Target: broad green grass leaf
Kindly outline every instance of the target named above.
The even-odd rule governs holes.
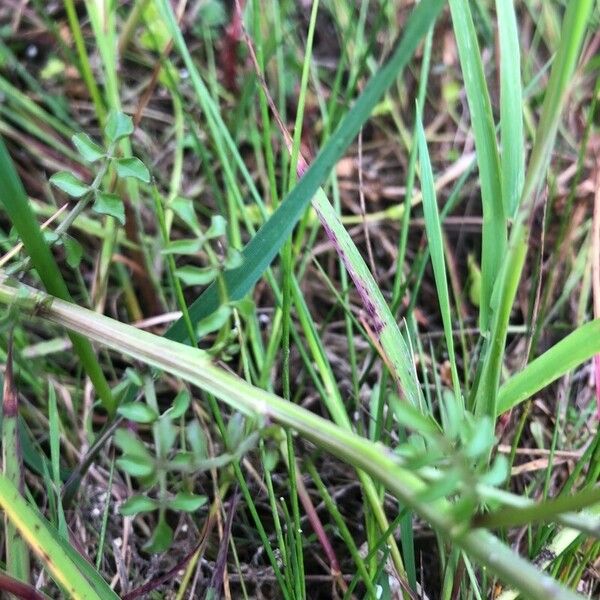
[[[531,397],[548,385],[591,358],[600,351],[600,320],[595,320],[580,327],[530,363],[521,371],[506,381],[501,387],[498,394],[498,406],[497,411],[499,415]]]
[[[414,10],[404,28],[402,38],[387,63],[374,75],[340,123],[338,128],[322,149],[306,173],[281,204],[243,250],[244,262],[242,266],[225,272],[224,279],[230,300],[239,300],[247,294],[272,262],[322,183],[336,163],[342,156],[389,86],[396,80],[414,52],[419,42],[434,22],[444,2],[440,0],[423,0]],[[218,288],[213,283],[188,309],[192,322],[197,322],[216,310],[220,303]],[[169,328],[165,335],[170,339],[186,342],[188,337],[185,322],[181,318]]]
[[[51,493],[56,494],[56,511],[58,523],[58,531],[60,536],[66,539],[68,538],[68,528],[63,508],[62,499],[60,492],[61,487],[60,466],[60,446],[61,428],[55,389],[49,381],[48,386],[48,410],[50,451],[52,472],[51,473],[54,488]]]
[[[499,156],[491,105],[475,29],[468,0],[449,0],[455,37],[457,44],[470,113],[471,126],[474,134],[483,209],[482,246],[481,268],[482,272],[479,323],[481,329],[484,333],[488,328],[493,286],[500,270],[500,266],[505,254],[507,239],[506,221],[503,207]]]
[[[493,298],[494,310],[489,339],[484,352],[479,383],[475,391],[475,414],[488,414],[493,417],[497,414],[497,395],[509,322],[527,251],[529,232],[528,223],[536,194],[545,176],[561,118],[561,114],[577,62],[586,30],[593,2],[589,0],[574,0],[568,4],[563,21],[560,45],[553,64],[531,155],[528,162],[522,194],[506,255],[503,260]]]
[[[24,456],[19,443],[18,423],[19,419],[19,399],[14,377],[13,346],[13,335],[11,334],[7,344],[4,377],[0,379],[0,397],[2,409],[1,429],[2,449],[2,471],[9,482],[19,489],[23,486],[25,479],[25,471],[23,461]],[[5,519],[3,541],[5,561],[4,567],[8,575],[23,581],[29,581],[31,577],[31,564],[29,548],[13,522]]]
[[[594,0],[571,0],[566,6],[566,10],[563,20],[560,44],[553,63],[533,146],[527,167],[521,201],[521,207],[524,213],[523,218],[528,217],[534,196],[544,178],[553,148],[564,105],[581,50]]]
[[[480,303],[481,293],[481,272],[473,254],[469,253],[467,257],[468,278],[467,282],[468,290],[468,296],[470,301],[473,305],[478,307]]]
[[[313,206],[336,249],[362,300],[366,321],[371,329],[371,333],[381,348],[381,352],[392,374],[400,383],[404,397],[410,401],[412,405],[423,410],[424,403],[415,367],[415,362],[409,344],[399,329],[397,322],[384,297],[350,235],[341,223],[335,210],[328,200],[323,190],[319,189],[313,200]]]

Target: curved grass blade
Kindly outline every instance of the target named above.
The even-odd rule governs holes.
[[[502,385],[498,393],[498,401],[497,414],[499,415],[527,399],[568,372],[590,359],[596,354],[600,352],[600,319],[588,323],[580,327],[530,363],[525,368]]]
[[[417,105],[416,126],[416,131],[419,161],[421,166],[421,175],[423,206],[428,243],[434,275],[445,337],[452,376],[455,399],[458,405],[464,409],[464,405],[457,368],[452,329],[451,311],[444,252],[443,240],[433,174],[420,110]]]
[[[491,105],[472,16],[467,0],[450,0],[449,2],[471,118],[471,125],[473,129],[479,174],[483,211],[482,246],[482,273],[479,324],[482,331],[486,331],[489,326],[490,309],[493,286],[500,269],[501,262],[505,254],[507,239],[506,221],[503,207],[499,156]]]
[[[367,317],[365,321],[370,330],[370,336],[380,348],[380,352],[392,375],[400,382],[403,393],[413,406],[423,409],[422,396],[411,351],[402,333],[370,271],[348,232],[341,223],[334,208],[329,202],[323,190],[319,189],[313,200],[313,206],[329,238],[332,242],[359,294]]]
[[[356,135],[385,91],[396,79],[414,52],[419,42],[435,20],[443,4],[443,0],[424,0],[414,10],[406,25],[403,36],[389,60],[369,82],[353,106],[343,118],[338,128],[325,145],[303,177],[243,250],[244,263],[239,268],[224,272],[223,278],[227,287],[229,299],[236,300],[243,298],[258,280],[278,253],[320,186]],[[216,285],[211,285],[189,308],[190,317],[195,324],[216,310],[220,304],[219,292]],[[169,339],[184,341],[188,338],[185,323],[181,319],[172,325],[165,335]]]
[[[428,502],[421,499],[428,486],[413,472],[400,466],[398,458],[379,444],[346,430],[300,406],[252,385],[213,363],[208,353],[135,328],[73,304],[49,297],[42,292],[19,290],[0,283],[0,302],[7,303],[18,301],[21,310],[36,310],[40,317],[82,334],[130,357],[170,373],[185,380],[222,400],[237,411],[292,428],[305,438],[349,464],[364,471],[382,483],[397,499],[420,515],[443,535],[454,542],[492,572],[533,600],[546,600],[549,596],[568,600],[580,600],[580,597],[550,577],[541,573],[534,565],[519,556],[497,538],[485,530],[466,528],[459,523],[453,513],[453,504],[442,497]],[[20,497],[13,485],[11,496]],[[21,534],[27,524],[20,523]],[[0,486],[0,503],[4,499]],[[1,476],[0,484],[5,485],[5,479]]]

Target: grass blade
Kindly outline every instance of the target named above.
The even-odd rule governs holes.
[[[513,0],[496,0],[500,51],[500,128],[502,148],[501,156],[502,176],[502,192],[505,214],[510,217],[514,215],[520,199],[524,176],[524,144],[522,96],[519,41]]]
[[[9,337],[4,379],[2,403],[2,437],[3,471],[8,480],[22,493],[24,486],[23,460],[19,441],[18,424],[18,397],[13,377],[13,362],[12,358],[13,342]],[[6,519],[5,527],[6,561],[7,573],[24,582],[30,582],[30,560],[28,548],[25,542],[10,519]]]
[[[575,0],[568,3],[563,22],[560,45],[553,64],[542,108],[541,116],[536,132],[535,141],[528,164],[521,201],[521,206],[527,215],[531,209],[530,205],[534,195],[542,181],[548,166],[563,108],[579,56],[593,4],[593,0]]]
[[[541,184],[549,162],[568,89],[578,58],[592,6],[592,0],[577,0],[569,3],[564,17],[561,42],[552,69],[533,148],[527,170],[521,199],[506,256],[503,261],[494,296],[495,307],[489,342],[484,352],[483,365],[475,397],[475,406],[480,413],[487,413],[494,419],[497,413],[496,400],[509,320],[524,263],[529,235],[528,219],[532,209],[534,197]]]
[[[493,287],[505,252],[507,241],[506,221],[503,207],[499,157],[491,106],[473,20],[467,0],[449,0],[450,10],[463,73],[475,143],[480,182],[483,212],[482,247],[482,273],[479,324],[482,331],[486,331],[489,326],[490,307]]]
[[[532,396],[543,388],[593,357],[596,353],[600,353],[600,320],[595,320],[580,327],[530,363],[525,368],[502,385],[498,394],[498,415],[512,408],[521,402]]]
[[[313,200],[313,206],[323,226],[341,258],[348,273],[352,279],[362,301],[367,317],[367,322],[370,329],[370,335],[380,347],[384,359],[393,375],[401,384],[403,393],[413,406],[422,408],[422,397],[411,351],[402,333],[370,271],[348,232],[341,223],[334,209],[328,200],[323,190],[319,189]]]
[[[394,82],[435,19],[443,4],[442,0],[428,0],[420,3],[415,9],[405,27],[403,36],[390,59],[369,82],[353,106],[343,118],[338,128],[328,141],[303,177],[285,198],[281,205],[266,222],[243,250],[244,263],[241,267],[225,272],[223,278],[227,286],[229,299],[236,300],[243,298],[261,276],[278,253],[320,186],[367,119],[386,89]],[[216,310],[220,304],[219,292],[216,285],[211,285],[189,308],[190,317],[195,324]],[[170,327],[166,334],[167,338],[180,341],[188,340],[184,321],[179,320]]]
[[[51,470],[51,476],[54,487],[53,491],[56,495],[56,509],[59,535],[66,539],[68,536],[68,529],[64,512],[61,494],[62,482],[60,475],[60,421],[56,397],[56,392],[53,385],[49,381],[48,388],[48,406],[49,428],[49,436],[52,472]]]
[[[457,369],[452,328],[451,310],[444,254],[444,245],[433,175],[421,114],[417,106],[416,130],[421,176],[424,215],[429,249],[433,268],[448,354],[451,368],[455,399],[457,403],[464,407]]]
[[[61,586],[74,598],[83,598],[93,600],[100,600],[116,597],[108,585],[104,584],[111,594],[100,595],[92,586],[77,567],[65,553],[63,546],[56,538],[53,532],[42,518],[23,498],[16,487],[4,474],[0,474],[0,505],[6,516],[18,530],[31,549],[41,560],[57,583]]]
[[[73,0],[64,0],[64,5],[70,27],[74,40],[79,60],[79,69],[94,105],[95,110],[100,123],[104,122],[106,116],[106,112],[101,95],[92,71],[83,36],[80,26],[79,20]]]

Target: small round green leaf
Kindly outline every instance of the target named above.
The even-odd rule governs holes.
[[[146,446],[139,437],[138,437],[129,430],[125,428],[119,428],[115,433],[114,438],[113,438],[116,445],[125,455],[132,456],[137,456],[146,460],[146,462],[152,462],[152,456]]]
[[[140,478],[143,477],[147,477],[153,473],[154,469],[154,463],[143,457],[131,455],[125,455],[116,461],[118,467],[123,471],[134,477]]]
[[[237,311],[241,316],[246,319],[251,319],[255,312],[256,306],[254,302],[249,298],[243,298],[240,300],[229,302],[229,305]]]
[[[84,196],[90,190],[89,186],[69,172],[65,171],[60,171],[50,177],[50,183],[70,196],[77,198]]]
[[[507,480],[507,478],[510,474],[510,466],[506,456],[498,454],[495,458],[490,469],[486,473],[482,475],[480,481],[486,485],[495,486],[499,486]]]
[[[120,112],[112,111],[109,115],[104,130],[106,136],[111,143],[113,143],[124,137],[131,135],[134,129],[131,117]]]
[[[150,407],[146,404],[139,402],[132,402],[126,403],[118,407],[117,412],[125,418],[138,423],[152,423],[157,420],[158,414]]]
[[[227,425],[227,437],[229,448],[232,452],[236,450],[240,444],[244,435],[245,419],[241,413],[237,412],[230,419]]]
[[[182,219],[195,234],[199,236],[201,235],[201,229],[195,212],[193,203],[191,199],[178,196],[171,201],[168,206],[180,219]]]
[[[97,194],[93,207],[94,211],[100,214],[105,214],[113,217],[119,221],[123,226],[125,223],[125,212],[123,202],[118,195],[109,193],[101,192]]]
[[[196,419],[189,422],[186,428],[186,436],[190,446],[197,460],[205,459],[208,455],[206,434],[202,429]]]
[[[134,368],[128,367],[125,371],[125,375],[128,380],[135,385],[139,387],[141,387],[143,384],[142,380],[138,372],[133,369]]]
[[[168,243],[166,247],[160,252],[163,254],[190,255],[197,254],[200,250],[204,241],[203,239],[180,239]]]
[[[74,269],[78,268],[82,258],[83,254],[83,249],[80,243],[70,236],[65,236],[63,241],[66,254],[66,259],[67,263],[70,267]]]
[[[59,236],[56,232],[47,230],[43,230],[43,236],[44,240],[47,244],[52,245],[56,243],[60,243],[62,242],[59,237]]]
[[[72,142],[82,157],[87,162],[92,163],[104,157],[106,153],[102,147],[97,144],[85,133],[79,133],[72,136]]]
[[[124,516],[133,516],[139,513],[154,511],[158,506],[158,502],[146,496],[138,495],[130,498],[120,506],[120,513]]]
[[[148,170],[141,160],[135,157],[130,157],[128,158],[121,158],[116,161],[117,172],[118,176],[122,178],[133,177],[145,183],[150,183],[150,175]]]
[[[162,415],[171,419],[176,419],[184,415],[188,408],[190,404],[191,398],[189,392],[186,390],[181,390],[177,395],[173,402],[173,405]]]
[[[197,467],[197,463],[195,455],[193,453],[185,451],[179,451],[174,455],[170,461],[170,464],[173,470],[177,470],[181,471],[188,472],[194,471]]]
[[[210,239],[222,236],[226,233],[227,222],[223,216],[219,215],[214,215],[211,219],[211,224],[209,228],[206,232],[206,238]]]
[[[218,274],[218,269],[211,267],[197,267],[190,265],[185,266],[175,270],[175,274],[186,286],[203,285],[207,285],[213,281],[214,281]]]
[[[173,446],[177,438],[178,430],[169,418],[161,418],[157,425],[155,437],[157,447],[160,447],[160,456],[166,456]]]
[[[269,472],[276,468],[279,459],[279,453],[277,450],[269,448],[265,452],[263,464],[265,471]]]
[[[206,496],[193,494],[184,492],[178,492],[175,497],[169,500],[169,508],[176,511],[191,512],[197,510],[205,504],[208,499]]]
[[[233,248],[229,248],[227,252],[226,258],[224,262],[224,266],[228,269],[234,269],[240,267],[243,263],[244,258],[241,252]]]
[[[463,431],[461,432],[464,444],[464,449],[466,456],[473,459],[486,454],[494,443],[494,426],[490,418],[485,416],[472,423],[467,422],[463,423]]]
[[[149,541],[143,546],[144,550],[151,553],[160,553],[166,551],[171,544],[173,537],[173,532],[170,526],[161,518]]]
[[[197,328],[197,334],[198,338],[201,338],[208,334],[218,330],[226,323],[231,313],[231,308],[229,305],[223,304],[215,311],[207,317],[201,320]]]

